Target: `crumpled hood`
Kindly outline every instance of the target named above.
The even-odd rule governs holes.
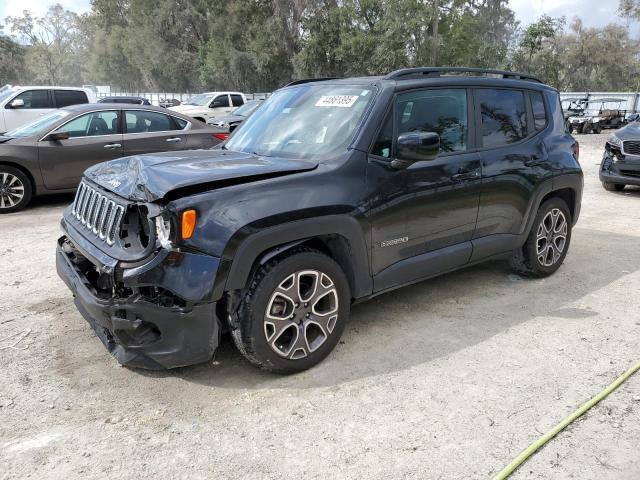
[[[616,131],[615,134],[619,139],[624,141],[627,140],[640,140],[640,122],[632,122],[626,126]]]
[[[126,157],[102,163],[85,170],[85,177],[106,189],[130,200],[149,202],[162,198],[171,191],[185,187],[234,179],[254,177],[262,178],[271,174],[275,175],[300,172],[314,169],[318,166],[318,161],[289,159],[273,157],[265,157],[249,154],[215,149],[217,150],[199,150],[172,152]]]

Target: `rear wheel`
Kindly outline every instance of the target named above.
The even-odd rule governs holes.
[[[514,251],[511,260],[511,265],[518,273],[532,277],[543,277],[553,274],[563,262],[569,247],[571,236],[571,216],[566,203],[561,198],[551,198],[541,205],[536,216],[532,229],[523,247]]]
[[[619,184],[607,182],[603,182],[602,184],[605,190],[610,191],[621,191],[625,188],[625,184]]]
[[[0,214],[15,212],[23,209],[30,201],[32,194],[32,186],[30,181],[26,175],[20,170],[9,166],[0,165]]]
[[[286,373],[302,371],[315,365],[327,356],[336,345],[344,329],[350,311],[350,290],[345,274],[333,259],[315,250],[300,247],[275,258],[260,267],[254,276],[251,284],[240,305],[237,324],[232,330],[232,336],[236,345],[244,356],[255,365],[271,371]]]

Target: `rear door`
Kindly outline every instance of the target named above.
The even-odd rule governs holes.
[[[46,89],[29,89],[19,94],[9,101],[5,107],[4,115],[5,119],[5,127],[7,131],[32,121],[45,114],[55,109],[50,90]],[[16,100],[23,100],[24,106],[12,108],[11,103]]]
[[[496,235],[503,236],[508,247],[508,237],[522,233],[528,209],[534,193],[540,184],[553,176],[553,169],[550,163],[542,132],[551,126],[548,120],[548,108],[541,92],[532,90],[516,89],[479,88],[474,91],[476,101],[477,121],[479,125],[477,141],[480,146],[483,176],[477,227],[474,239]],[[474,249],[474,260],[478,259],[481,249]],[[492,242],[496,249],[500,247],[501,242]],[[487,255],[502,252],[492,251],[485,251]]]
[[[120,110],[107,110],[83,114],[70,120],[66,123],[54,130],[54,132],[65,132],[69,134],[69,139],[56,141],[46,139],[39,141],[38,146],[39,162],[44,182],[48,189],[67,189],[76,187],[84,171],[91,166],[101,162],[111,160],[123,156],[123,142],[120,130]]]
[[[177,150],[183,150],[189,148],[187,136],[175,119],[170,115],[148,110],[126,109],[124,113],[124,134],[123,138],[125,155],[132,155]]]
[[[57,108],[63,108],[67,106],[80,104],[84,104],[89,103],[86,92],[79,90],[70,90],[54,89],[53,91],[54,101]]]

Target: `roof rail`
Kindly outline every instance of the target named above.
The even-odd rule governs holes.
[[[523,73],[500,70],[464,67],[419,67],[415,68],[406,68],[397,70],[390,73],[383,78],[388,79],[400,79],[409,76],[422,76],[439,77],[445,73],[472,73],[490,75],[498,75],[506,79],[513,79],[531,81],[540,83],[544,83],[538,78],[528,74]]]
[[[307,83],[323,81],[328,80],[333,80],[340,79],[343,77],[322,77],[318,78],[311,78],[296,80],[289,83],[284,86],[286,87],[303,84]]]

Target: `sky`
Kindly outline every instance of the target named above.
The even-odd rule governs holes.
[[[618,0],[509,0],[510,7],[516,12],[517,19],[524,25],[531,23],[545,13],[551,16],[566,16],[569,22],[577,15],[581,17],[586,26],[600,27],[612,22],[621,22],[617,14]],[[0,0],[0,24],[4,23],[4,17],[9,16],[20,16],[23,10],[30,10],[35,16],[41,16],[45,13],[49,6],[55,3],[61,3],[66,9],[81,13],[88,12],[90,8],[90,0],[60,0],[56,1],[44,0]],[[631,31],[637,36],[640,32],[640,25],[634,24]]]

